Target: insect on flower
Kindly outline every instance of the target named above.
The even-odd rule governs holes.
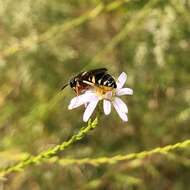
[[[86,108],[84,113],[83,116],[83,121],[88,121],[96,107],[99,101],[103,100],[103,107],[105,115],[109,115],[111,111],[111,105],[112,103],[114,107],[121,119],[126,122],[128,119],[127,115],[128,111],[127,105],[119,98],[119,96],[126,95],[131,95],[133,94],[133,90],[129,88],[123,88],[124,85],[126,81],[127,77],[126,73],[122,72],[115,83],[116,88],[112,87],[111,88],[107,88],[107,86],[95,85],[94,88],[91,88],[87,90],[82,94],[73,98],[70,102],[68,109],[73,109],[78,107],[84,104]]]
[[[106,92],[111,90],[117,87],[116,83],[114,79],[111,75],[107,73],[107,69],[105,68],[101,68],[93,70],[83,72],[72,78],[68,83],[64,85],[61,89],[62,90],[69,85],[70,85],[71,88],[73,88],[76,94],[79,95],[90,89],[95,88],[98,90]]]

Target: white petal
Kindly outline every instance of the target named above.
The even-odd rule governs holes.
[[[133,90],[129,88],[122,88],[120,89],[116,89],[116,94],[117,96],[128,95],[132,95],[133,94]]]
[[[104,100],[103,103],[103,107],[105,115],[109,115],[111,111],[111,102],[107,100]]]
[[[113,95],[113,92],[111,91],[107,91],[109,92],[105,93],[105,95],[104,95],[106,99],[111,99]]]
[[[124,72],[122,72],[118,78],[116,82],[117,86],[117,88],[120,88],[118,89],[122,88],[125,83],[127,79],[127,74]]]
[[[83,104],[83,101],[82,101],[80,96],[78,96],[73,98],[72,98],[69,104],[68,109],[70,110],[75,108],[78,107]],[[81,94],[81,96],[82,96],[82,95]]]
[[[113,104],[117,112],[122,120],[126,122],[128,121],[128,117],[127,117],[126,113],[123,112],[116,102],[117,101],[113,101]]]
[[[120,109],[122,112],[127,113],[128,113],[128,109],[127,106],[120,98],[116,97],[115,97],[114,101],[116,105],[117,103],[117,105]]]
[[[87,93],[74,97],[73,100],[72,98],[68,107],[69,110],[76,108],[82,105],[83,104],[85,104],[89,102],[97,99],[97,96],[93,93]]]
[[[97,97],[97,100],[95,101],[88,102],[90,103],[88,104],[85,111],[83,115],[83,121],[86,122],[88,121],[93,112],[97,105],[99,101]]]

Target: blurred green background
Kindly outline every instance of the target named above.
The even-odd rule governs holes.
[[[108,68],[110,73],[117,78],[122,71],[128,73],[128,79],[126,85],[134,90],[134,95],[123,98],[129,109],[129,123],[123,123],[114,110],[109,116],[102,115],[99,119],[98,127],[87,135],[83,140],[77,143],[59,155],[60,158],[77,158],[111,156],[152,149],[156,147],[179,142],[190,138],[190,0],[117,0],[113,1],[85,0],[72,0],[68,1],[60,0],[0,0],[0,138],[0,168],[8,166],[20,160],[29,153],[35,155],[66,140],[74,134],[78,132],[81,127],[87,125],[82,121],[83,107],[71,111],[67,109],[70,99],[76,94],[68,87],[60,94],[60,87],[76,74],[82,71],[102,67]],[[187,189],[190,184],[190,148],[163,156],[156,155],[146,159],[120,162],[114,165],[102,165],[97,167],[89,165],[71,165],[63,167],[58,164],[43,164],[30,167],[19,173],[10,174],[0,181],[2,189],[12,190],[29,189],[38,190],[87,189],[114,190],[137,189],[145,190],[149,189],[176,190]]]

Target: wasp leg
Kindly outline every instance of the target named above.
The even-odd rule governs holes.
[[[79,96],[79,88],[77,86],[75,89],[77,96]]]

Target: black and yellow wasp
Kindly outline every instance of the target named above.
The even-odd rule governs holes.
[[[78,96],[79,95],[89,89],[96,88],[98,88],[105,92],[111,90],[118,87],[117,86],[115,80],[111,75],[107,73],[107,69],[105,68],[98,68],[100,69],[96,69],[79,73],[79,74],[72,78],[68,83],[64,85],[61,89],[62,91],[66,86],[70,85],[71,89],[72,87]]]

